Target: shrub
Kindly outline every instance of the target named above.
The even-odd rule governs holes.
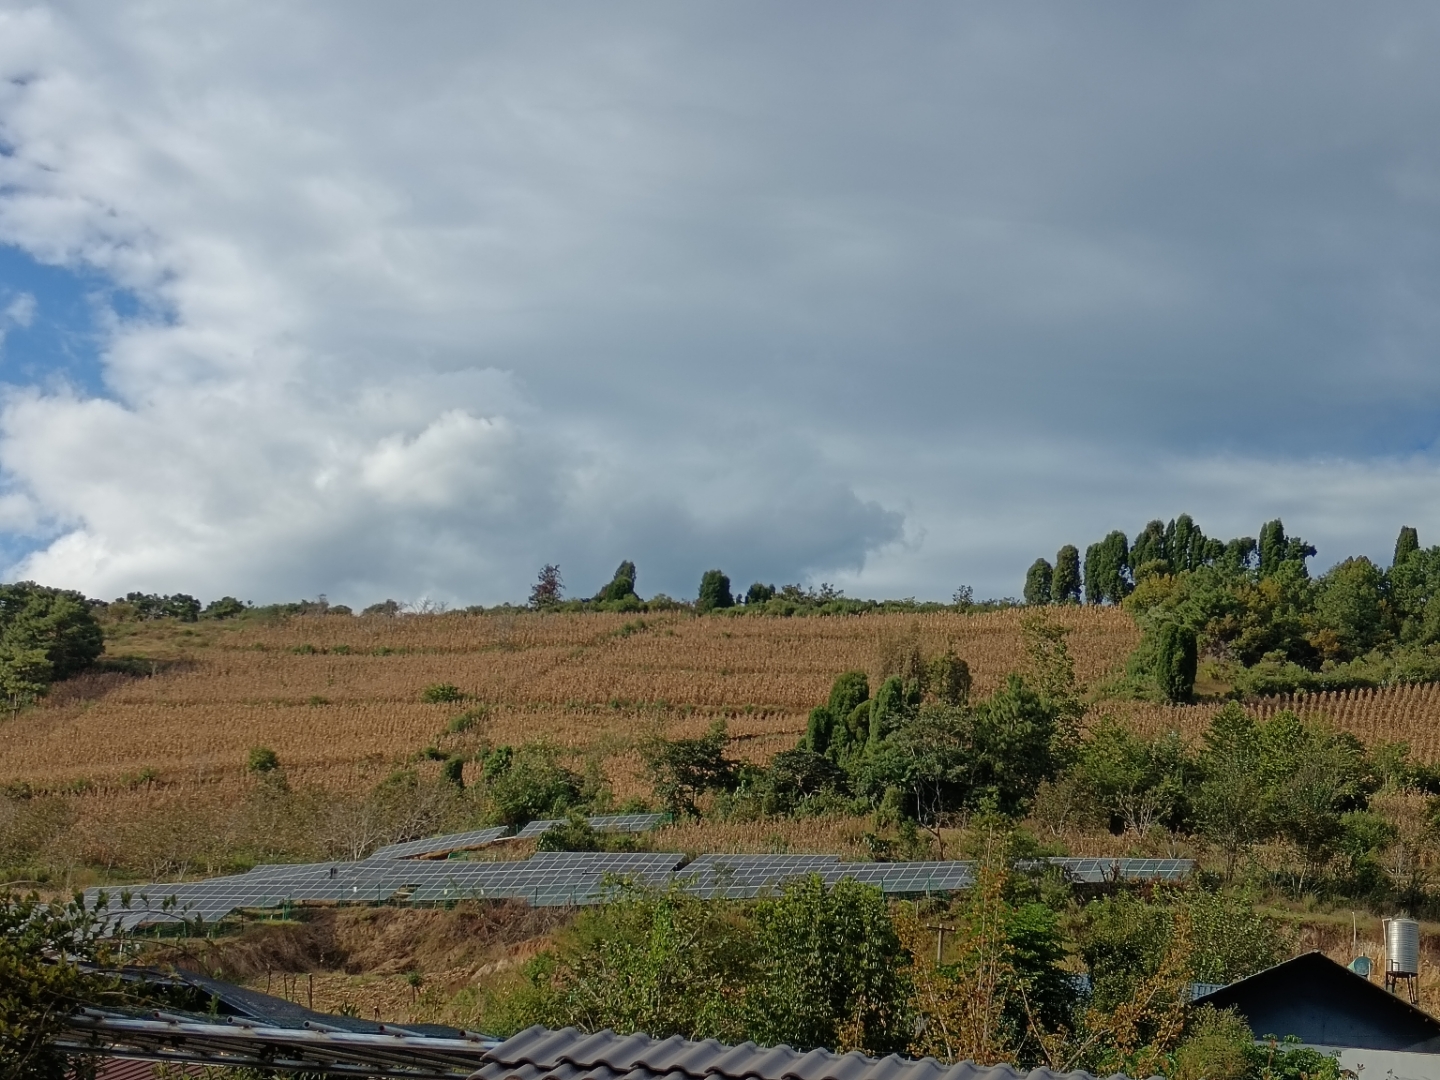
[[[560,765],[554,748],[542,743],[528,743],[514,751],[504,746],[486,757],[482,777],[485,794],[490,804],[492,817],[497,824],[520,825],[532,820],[561,816],[580,801],[581,777]]]
[[[454,703],[464,701],[467,695],[452,683],[437,683],[426,687],[421,694],[422,702],[432,704]]]
[[[267,774],[277,771],[281,766],[277,755],[274,750],[267,747],[256,747],[251,749],[248,756],[247,767],[249,772],[259,774]]]
[[[250,605],[231,596],[226,596],[208,603],[201,613],[201,618],[212,619],[226,619],[233,618],[245,613]]]

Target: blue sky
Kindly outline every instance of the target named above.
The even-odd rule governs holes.
[[[853,595],[1015,594],[1033,557],[1188,510],[1213,535],[1253,534],[1272,516],[1319,546],[1319,568],[1355,552],[1385,559],[1402,523],[1440,542],[1440,314],[1439,12],[1428,5],[901,4],[551,3],[545,6],[245,3],[195,11],[184,4],[0,4],[0,551],[9,572],[110,597],[132,589],[368,603],[383,596],[464,603],[523,598],[540,564],[558,561],[573,592],[593,593],[623,558],[640,564],[640,592],[692,595],[702,570],[720,565],[736,580],[835,582]]]

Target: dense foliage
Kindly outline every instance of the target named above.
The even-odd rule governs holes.
[[[1280,924],[1257,914],[1246,897],[1191,888],[1166,891],[1146,899],[1124,892],[1084,904],[1059,883],[1012,871],[1016,841],[991,833],[975,888],[947,902],[888,905],[877,889],[846,879],[828,888],[817,878],[791,880],[777,894],[752,902],[704,901],[683,892],[619,888],[611,902],[583,911],[554,946],[490,990],[482,1012],[487,1029],[503,1033],[534,1024],[772,1045],[919,1056],[1069,1069],[1247,1080],[1289,1075],[1336,1080],[1336,1062],[1314,1052],[1258,1044],[1234,1015],[1186,1009],[1186,989],[1191,979],[1243,977],[1280,957],[1290,945]],[[1067,968],[1072,952],[1089,963],[1091,982],[1076,979]]]
[[[1359,687],[1440,679],[1440,606],[1429,603],[1440,591],[1440,547],[1421,549],[1415,528],[1402,528],[1391,567],[1381,569],[1364,556],[1345,559],[1316,579],[1311,577],[1306,563],[1316,550],[1300,538],[1287,535],[1279,519],[1264,524],[1257,540],[1246,536],[1226,541],[1207,537],[1187,514],[1166,523],[1150,521],[1131,544],[1118,530],[1086,549],[1082,592],[1086,602],[1123,604],[1140,622],[1144,636],[1127,669],[1131,691],[1169,701],[1187,701],[1193,693],[1198,661],[1208,658],[1240,695]],[[1025,602],[1036,605],[1079,602],[1068,575],[1074,549],[1066,547],[1053,566],[1038,559],[1026,575]]]
[[[29,582],[0,585],[0,689],[14,709],[46,691],[53,680],[67,678],[92,663],[103,651],[103,633],[82,593],[45,587]]]
[[[65,1018],[84,1006],[119,1000],[120,992],[117,982],[89,972],[82,964],[107,961],[108,957],[95,916],[76,900],[69,903],[52,902],[0,892],[0,1075],[17,1080],[60,1080],[94,1075],[93,1063],[69,1060],[49,1048],[49,1040],[64,1030]]]

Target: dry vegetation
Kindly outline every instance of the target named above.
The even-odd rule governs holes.
[[[266,812],[244,767],[250,747],[275,749],[295,791],[357,794],[439,739],[449,720],[464,709],[483,706],[484,717],[465,739],[493,744],[545,739],[604,770],[618,799],[647,794],[635,749],[638,739],[657,729],[671,736],[699,734],[718,716],[726,719],[741,755],[757,761],[793,744],[836,673],[854,667],[875,671],[886,641],[915,634],[929,654],[952,648],[969,662],[982,695],[1024,662],[1019,610],[977,615],[949,613],[811,618],[700,618],[690,615],[425,615],[394,618],[300,617],[270,623],[124,624],[111,630],[109,657],[142,658],[139,675],[105,671],[61,683],[40,706],[0,723],[0,783],[60,794],[43,813],[68,815],[66,857],[74,866],[129,867],[128,873],[204,872],[225,860],[227,831],[265,833],[265,824],[243,818]],[[1288,707],[1354,732],[1368,742],[1407,741],[1421,761],[1440,760],[1440,685],[1266,700],[1253,707],[1263,715]],[[661,846],[675,850],[864,852],[863,822],[701,823],[674,829]],[[1050,610],[1067,628],[1079,678],[1090,685],[1117,671],[1139,636],[1128,615],[1112,607]],[[1111,700],[1092,710],[1123,715],[1144,731],[1175,729],[1196,738],[1219,706],[1163,707]],[[473,699],[463,705],[421,704],[422,689],[439,682],[454,683]],[[314,837],[274,837],[276,850],[303,852]],[[137,863],[134,852],[147,852],[154,868]]]
[[[1392,742],[1406,742],[1417,760],[1432,764],[1440,760],[1440,684],[1431,683],[1265,698],[1247,704],[1246,709],[1258,717],[1267,718],[1282,710],[1292,710],[1304,718],[1319,720],[1339,730],[1351,732],[1370,745]],[[1192,740],[1202,733],[1221,706],[1218,702],[1175,707],[1134,703],[1107,702],[1096,708],[1128,719],[1139,730],[1154,734],[1174,729]]]
[[[247,750],[260,744],[275,749],[293,783],[341,790],[369,784],[436,737],[460,706],[421,704],[420,693],[430,683],[453,683],[489,709],[480,735],[494,744],[544,738],[574,753],[604,758],[618,797],[641,793],[632,748],[637,738],[658,726],[672,735],[698,734],[716,717],[726,717],[742,754],[758,761],[795,742],[811,707],[824,700],[836,672],[875,666],[882,639],[914,631],[929,651],[951,647],[971,664],[978,692],[986,692],[1023,662],[1018,610],[974,616],[949,613],[789,619],[603,615],[421,616],[395,618],[301,617],[270,625],[138,628],[111,644],[111,654],[153,658],[153,675],[96,674],[61,685],[41,706],[0,725],[0,783],[26,783],[37,789],[88,788],[100,794],[128,789],[227,788],[243,783]],[[1079,676],[1088,682],[1106,673],[1133,647],[1138,636],[1128,616],[1114,609],[1071,609],[1056,615],[1069,628]]]

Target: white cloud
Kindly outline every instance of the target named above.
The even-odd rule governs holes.
[[[1292,528],[1325,544],[1377,544],[1434,491],[1434,276],[1427,253],[1405,242],[1435,206],[1412,132],[1433,129],[1436,95],[1415,93],[1428,53],[1389,56],[1377,82],[1364,15],[1308,50],[1269,47],[1295,28],[1278,15],[1237,31],[1198,15],[1186,27],[1086,21],[1063,9],[882,16],[853,7],[824,20],[773,8],[519,9],[250,4],[207,10],[163,4],[17,7],[0,13],[0,236],[47,262],[101,272],[141,299],[140,313],[108,320],[102,400],[68,388],[14,387],[0,409],[0,528],[36,546],[12,571],[111,595],[133,588],[371,601],[381,594],[489,601],[520,597],[538,565],[559,559],[578,592],[592,591],[622,557],[640,561],[642,591],[688,592],[711,564],[740,579],[831,578],[857,591],[945,596],[963,580],[987,592],[1014,591],[1033,552],[1186,509],[1214,532],[1248,530],[1283,509]],[[13,326],[35,317],[18,292],[2,308]],[[1235,82],[1208,82],[1218,54]]]

